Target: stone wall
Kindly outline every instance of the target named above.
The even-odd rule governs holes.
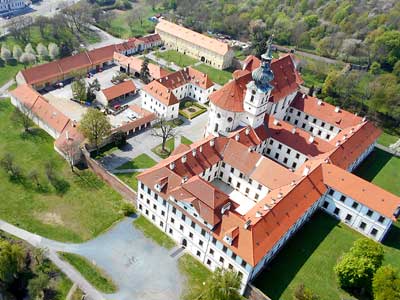
[[[83,155],[85,159],[85,162],[90,169],[110,186],[124,197],[128,201],[136,206],[136,193],[133,189],[128,186],[118,178],[109,172],[95,160],[90,157],[90,153],[85,149],[82,149]]]
[[[250,300],[272,300],[257,288],[255,287],[250,283],[248,283],[244,296]]]

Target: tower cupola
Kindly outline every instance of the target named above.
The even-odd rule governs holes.
[[[252,73],[252,77],[254,82],[258,89],[262,91],[263,92],[267,92],[273,89],[273,86],[269,83],[274,79],[274,75],[271,69],[272,53],[272,42],[273,36],[271,36],[268,41],[267,44],[267,49],[266,53],[262,54],[261,57],[261,66],[253,71]]]

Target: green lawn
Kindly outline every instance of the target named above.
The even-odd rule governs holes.
[[[171,249],[175,247],[175,243],[167,234],[162,231],[149,221],[143,216],[139,216],[136,220],[133,221],[133,225],[138,229],[141,230],[146,237],[152,240],[159,245],[167,249]]]
[[[185,145],[191,145],[193,142],[184,136],[181,136],[181,143]]]
[[[58,300],[65,300],[73,284],[70,280],[65,274],[60,271],[60,276],[59,274],[58,279],[55,284],[55,289],[57,292],[55,299]]]
[[[400,182],[399,178],[400,170],[400,158],[394,156],[382,150],[376,148],[367,158],[357,169],[355,172],[355,174],[379,186],[388,191],[400,196]]]
[[[322,300],[330,300],[355,299],[340,288],[337,283],[333,268],[337,261],[345,252],[349,250],[355,240],[362,237],[362,235],[328,215],[319,211],[284,247],[277,256],[254,282],[255,286],[261,290],[273,300],[292,300],[294,291],[297,286],[302,283],[320,296]],[[396,267],[400,268],[400,246],[399,235],[400,229],[397,223],[389,234],[384,246],[385,250],[385,259],[384,264],[391,264]]]
[[[217,69],[205,64],[201,64],[194,67],[194,68],[208,75],[212,81],[218,84],[223,85],[227,82],[232,79],[232,73],[228,71],[224,70],[221,70]]]
[[[25,67],[21,64],[12,65],[6,64],[2,66],[0,66],[0,87],[2,86],[10,80],[14,78],[19,71]]]
[[[116,286],[108,276],[107,276],[103,270],[93,264],[85,258],[79,255],[70,253],[60,252],[60,257],[69,263],[84,277],[96,288],[100,291],[106,293],[114,293],[118,290]]]
[[[136,177],[141,173],[139,172],[134,172],[130,173],[126,173],[120,174],[122,173],[116,174],[115,174],[118,178],[124,182],[130,187],[134,190],[137,191],[138,185],[138,181]]]
[[[137,157],[132,160],[133,161],[128,162],[117,168],[118,170],[129,169],[144,169],[149,168],[155,165],[157,163],[152,158],[145,154],[142,154]],[[124,174],[119,173],[115,174],[117,177],[123,181],[129,186],[136,191],[137,191],[137,187],[138,183],[136,176],[140,174],[140,172],[133,172],[131,173],[122,173]]]
[[[171,138],[166,141],[165,149],[166,147],[167,152],[163,152],[162,150],[162,146],[161,144],[152,149],[151,151],[160,157],[164,159],[168,157],[170,157],[169,156],[175,148],[175,139],[173,138]]]
[[[54,140],[43,131],[37,128],[30,134],[24,134],[22,127],[11,120],[14,108],[9,101],[0,101],[0,160],[6,153],[10,153],[14,156],[16,165],[21,168],[23,175],[20,181],[11,180],[4,170],[0,168],[0,194],[2,195],[0,203],[0,218],[29,231],[39,234],[52,239],[68,242],[81,242],[93,238],[105,230],[122,217],[121,208],[123,204],[122,197],[106,185],[89,170],[72,173],[67,163],[59,154],[55,152],[53,146]],[[57,179],[51,184],[46,176],[45,167],[50,161]],[[38,189],[27,175],[33,170],[37,171],[42,188]]]
[[[198,61],[197,60],[189,56],[179,52],[175,50],[166,50],[166,51],[159,52],[161,51],[154,52],[156,56],[165,60],[169,62],[172,62],[181,67],[184,67],[189,66],[194,64]]]
[[[187,280],[186,286],[189,288],[196,289],[203,288],[203,282],[206,282],[207,278],[211,275],[211,271],[206,268],[206,267],[193,257],[189,254],[185,253],[182,257],[179,258],[178,265],[180,270],[182,274],[184,274]]]
[[[381,135],[378,139],[378,143],[382,145],[387,147],[391,145],[392,144],[396,143],[400,138],[400,137],[384,132],[383,131]]]
[[[155,165],[157,163],[153,159],[146,154],[142,154],[134,158],[133,159],[133,160],[126,163],[117,168],[117,170],[134,169],[144,169],[149,168]]]
[[[315,72],[305,69],[304,69],[301,74],[302,79],[303,77],[304,82],[304,86],[309,87],[309,88],[313,86],[314,86],[314,88],[320,87],[321,89],[323,85],[325,80],[326,76],[322,74],[316,74]]]

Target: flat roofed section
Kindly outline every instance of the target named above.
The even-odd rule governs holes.
[[[239,206],[234,210],[238,213],[243,216],[254,207],[255,203],[255,202],[244,195],[238,191],[229,186],[229,185],[218,179],[215,180],[210,183],[215,186],[222,191],[228,195],[230,199],[231,200],[237,204]]]

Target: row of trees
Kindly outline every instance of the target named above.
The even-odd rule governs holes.
[[[55,296],[58,294],[53,289],[55,280],[56,282],[61,274],[45,257],[43,252],[39,249],[33,249],[26,247],[22,244],[5,238],[0,235],[0,294],[2,299],[23,299],[27,297],[39,300],[44,299],[46,295],[51,295]]]
[[[43,61],[48,60],[52,60],[56,59],[59,55],[59,47],[54,43],[50,43],[47,47],[40,43],[36,46],[36,52],[30,42],[25,46],[24,51],[19,45],[15,44],[11,50],[4,43],[1,47],[1,58],[7,63],[12,64],[14,60],[20,62],[26,65],[34,63],[38,58]]]
[[[382,266],[384,255],[384,250],[382,246],[370,239],[363,238],[354,242],[352,248],[340,260],[337,264],[334,269],[341,287],[346,290],[355,295],[362,295],[373,298],[375,300],[394,300],[400,298],[400,276],[398,270],[389,265]]]

